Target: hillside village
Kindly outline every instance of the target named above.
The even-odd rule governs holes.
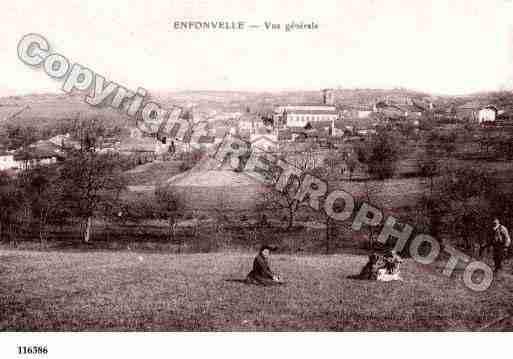
[[[457,232],[460,224],[477,215],[465,203],[478,200],[475,196],[453,199],[462,209],[432,207],[431,201],[449,189],[451,181],[473,178],[475,183],[493,183],[498,197],[512,193],[513,166],[513,96],[502,92],[460,97],[432,96],[404,89],[388,90],[356,90],[324,89],[319,91],[274,93],[188,92],[153,95],[160,103],[181,106],[175,116],[193,125],[207,120],[207,133],[192,143],[177,141],[170,132],[167,119],[152,133],[141,131],[132,119],[112,109],[91,107],[82,102],[79,95],[33,95],[0,99],[0,130],[3,134],[0,143],[0,173],[8,185],[23,186],[54,181],[58,195],[49,197],[48,211],[73,204],[61,194],[61,186],[72,186],[63,170],[78,171],[75,186],[83,187],[83,196],[89,196],[90,186],[97,186],[95,195],[87,200],[88,205],[75,214],[76,208],[60,215],[76,230],[74,215],[86,219],[88,228],[101,222],[137,221],[144,227],[153,220],[169,219],[173,229],[209,223],[256,232],[254,226],[267,217],[289,233],[284,240],[295,238],[289,230],[297,226],[324,231],[327,242],[333,237],[354,239],[354,234],[332,235],[321,214],[295,208],[294,202],[287,196],[270,197],[266,190],[248,176],[214,160],[211,155],[228,134],[248,141],[253,152],[262,151],[327,181],[330,187],[350,189],[357,198],[375,203],[389,212],[437,232],[449,231],[453,240],[469,250],[475,250],[474,243]],[[88,163],[91,173],[105,170],[108,181],[93,176],[84,184],[81,162]],[[358,247],[372,245],[372,232],[351,243]],[[443,210],[453,217],[446,223],[437,223]],[[30,217],[31,210],[13,209],[9,219],[21,210]],[[489,196],[479,202],[484,209],[493,198]],[[117,186],[106,191],[113,196],[103,197],[110,181]],[[28,239],[33,235],[32,230],[20,229]],[[159,232],[165,237],[166,224],[160,223]],[[33,205],[40,206],[40,196],[35,196]],[[80,232],[89,239],[91,230]],[[60,229],[55,229],[54,237],[59,238]],[[42,221],[28,218],[35,225]],[[511,210],[504,201],[506,213]],[[4,228],[11,222],[6,217]],[[44,188],[33,189],[37,194]]]
[[[327,153],[332,149],[341,148],[375,133],[381,127],[400,129],[414,133],[427,127],[456,133],[469,126],[477,129],[476,138],[486,133],[509,133],[513,127],[513,99],[499,93],[491,96],[476,96],[470,99],[435,97],[404,91],[354,91],[349,97],[346,90],[325,89],[316,94],[312,92],[296,95],[279,95],[273,100],[272,95],[258,96],[255,102],[248,96],[225,93],[209,95],[182,95],[176,98],[183,104],[182,117],[193,123],[208,121],[208,136],[201,136],[199,145],[205,149],[212,149],[228,134],[237,136],[250,142],[253,147],[283,154],[299,153],[308,148],[310,152]],[[80,111],[69,111],[70,97],[47,95],[57,105],[49,115],[45,97],[35,95],[24,98],[7,98],[0,101],[1,126],[5,131],[7,126],[17,126],[35,129],[34,141],[16,148],[3,141],[0,145],[0,170],[21,170],[35,164],[51,164],[63,158],[66,148],[80,148],[79,140],[71,136],[69,132],[58,133],[58,127],[48,128],[56,124],[61,125],[76,119]],[[151,135],[142,132],[128,119],[111,110],[110,115],[115,118],[111,134],[98,142],[100,152],[112,152],[133,157],[140,163],[169,159],[187,151],[191,146],[167,139],[164,123],[158,133]],[[98,113],[85,108],[86,118]],[[110,114],[100,113],[100,121]],[[365,92],[376,92],[375,97]],[[39,121],[38,117],[45,117],[45,121]]]

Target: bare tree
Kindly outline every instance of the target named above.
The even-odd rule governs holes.
[[[339,231],[340,225],[333,219],[329,213],[327,213],[323,205],[321,212],[322,220],[324,221],[325,229],[325,250],[327,254],[331,253],[332,249],[333,239],[337,237]],[[316,168],[312,170],[307,171],[307,175],[308,174],[329,184],[329,180],[336,174],[336,167],[328,165],[322,168]],[[339,212],[343,210],[343,207],[340,202],[335,202],[332,208],[335,212]],[[332,192],[328,189],[327,193]]]
[[[381,196],[382,191],[383,193],[384,181],[370,181],[368,180],[363,182],[362,195],[359,202],[364,202],[376,207],[382,207],[380,202]],[[374,249],[375,241],[379,233],[379,229],[374,226],[367,226],[368,234],[368,241],[369,249]]]
[[[280,178],[281,172],[277,167],[272,167],[270,171],[271,181],[273,185],[268,191],[263,191],[260,198],[259,203],[260,211],[283,211],[286,213],[287,221],[286,230],[290,230],[293,226],[295,216],[298,210],[298,202],[295,196],[300,184],[301,178],[294,176],[290,176],[287,183],[284,185],[282,190],[277,190],[274,186]],[[304,156],[296,157],[291,161],[300,173],[304,174],[307,169],[312,163],[312,158],[308,154]]]
[[[291,182],[286,187],[283,191],[279,191],[272,189],[269,191],[262,193],[261,198],[261,202],[264,209],[268,211],[285,211],[286,213],[287,221],[286,230],[290,230],[293,226],[295,215],[298,209],[298,201],[294,198],[298,187],[298,185]]]
[[[172,188],[163,186],[161,185],[156,188],[155,194],[160,212],[163,216],[167,218],[169,227],[168,228],[168,237],[170,241],[174,240],[176,235],[175,230],[177,219],[180,213],[183,208],[181,201]]]
[[[434,180],[436,176],[440,174],[439,152],[438,152],[435,144],[429,143],[426,149],[420,156],[417,163],[419,174],[429,180],[429,192],[432,197],[434,188]]]

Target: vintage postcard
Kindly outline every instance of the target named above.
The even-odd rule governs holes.
[[[512,0],[388,1],[381,0],[307,1],[164,0],[147,2],[117,1],[15,1],[2,3],[0,93],[0,338],[9,339],[7,357],[52,357],[52,347],[43,337],[16,340],[13,334],[60,332],[145,332],[300,332],[297,341],[307,332],[492,332],[513,330],[513,6]]]

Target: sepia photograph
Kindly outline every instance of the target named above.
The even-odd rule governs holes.
[[[22,1],[2,3],[0,89],[0,334],[8,358],[54,357],[45,336],[29,339],[22,334],[57,333],[63,342],[67,333],[125,333],[127,338],[136,333],[237,333],[252,343],[287,331],[297,333],[297,343],[322,333],[344,335],[399,332],[513,332],[513,2],[509,0],[443,1],[368,0],[352,1],[291,1],[177,0],[142,2],[106,1]]]

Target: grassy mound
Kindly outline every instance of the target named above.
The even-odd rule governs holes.
[[[125,174],[128,180],[128,185],[135,186],[139,186],[141,185],[146,186],[155,185],[166,182],[171,177],[175,176],[180,173],[180,169],[181,161],[162,161],[158,162],[153,162],[140,165],[126,172]]]
[[[227,209],[236,209],[247,210],[253,208],[259,199],[259,195],[263,188],[260,182],[243,173],[226,170],[214,170],[202,171],[192,170],[187,172],[180,174],[170,179],[167,184],[173,188],[179,196],[187,208],[192,208],[205,210],[212,209],[220,210]]]

